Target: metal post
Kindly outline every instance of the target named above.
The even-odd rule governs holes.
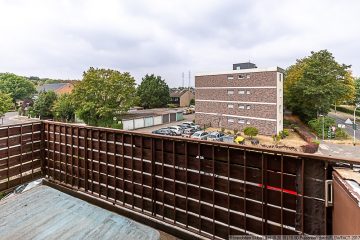
[[[324,137],[325,133],[324,128],[325,127],[324,124],[324,120],[325,122],[324,117],[326,116],[322,115],[323,119],[322,132],[322,139],[324,142]]]
[[[355,108],[354,109],[354,115],[353,130],[353,144],[355,147],[356,143],[356,111],[358,107],[360,104],[356,104]]]

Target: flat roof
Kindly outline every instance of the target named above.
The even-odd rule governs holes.
[[[154,229],[107,210],[101,208],[44,185],[39,185],[25,192],[11,196],[0,201],[0,230],[2,239],[145,239],[155,240],[160,239],[160,233]]]
[[[279,72],[283,72],[285,71],[281,68],[277,67],[270,67],[268,68],[254,68],[248,69],[234,70],[230,70],[214,72],[204,72],[196,73],[195,76],[203,76],[214,75],[233,74],[245,73],[264,72],[272,72],[276,71]]]

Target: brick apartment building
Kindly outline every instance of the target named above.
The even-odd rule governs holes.
[[[248,126],[253,126],[259,129],[259,134],[270,135],[276,134],[283,130],[283,76],[284,70],[277,67],[262,69],[256,68],[255,64],[243,66],[234,63],[233,70],[221,72],[209,73],[202,73],[195,75],[195,101],[196,105],[195,122],[198,124],[210,124],[214,127],[223,127],[227,129],[236,129],[241,131]]]

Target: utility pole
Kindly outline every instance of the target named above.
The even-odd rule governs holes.
[[[184,88],[184,76],[185,78],[184,72],[182,72],[182,88]]]
[[[190,83],[191,77],[191,73],[189,70],[188,75],[189,73],[188,78],[189,76],[188,83],[188,89],[190,89]]]
[[[354,111],[354,115],[353,128],[353,144],[355,147],[356,143],[356,112],[357,108],[358,108],[360,107],[360,103],[359,103],[355,105]]]

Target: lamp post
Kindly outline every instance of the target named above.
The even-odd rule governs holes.
[[[318,116],[323,118],[322,124],[323,122],[322,127],[322,140],[324,141],[325,130],[324,129],[324,118],[325,116],[321,114]]]
[[[358,108],[360,107],[360,103],[359,103],[355,105],[354,111],[354,115],[353,128],[353,144],[355,147],[356,143],[356,112],[357,108]]]

